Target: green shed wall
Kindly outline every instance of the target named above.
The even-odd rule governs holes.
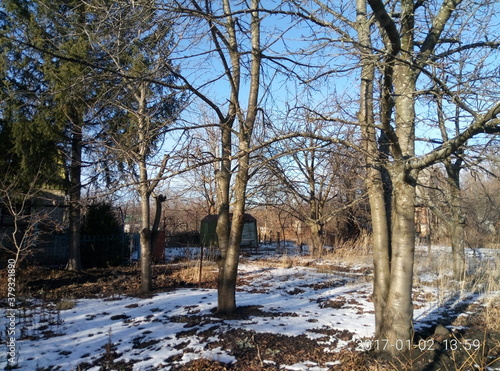
[[[207,246],[217,245],[218,241],[216,232],[217,218],[211,217],[206,217],[201,221],[200,230],[200,238],[202,245]],[[253,220],[244,222],[242,237],[242,246],[245,246],[257,248],[258,246],[258,242],[257,225],[255,219]]]

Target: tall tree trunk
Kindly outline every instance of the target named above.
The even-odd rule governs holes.
[[[236,176],[234,188],[234,193],[233,212],[230,227],[230,231],[226,255],[222,265],[219,290],[219,294],[218,313],[232,313],[236,308],[236,286],[241,242],[244,223],[244,217],[246,202],[246,190],[249,178],[249,157],[248,153],[249,143],[240,140],[239,148],[243,153],[247,153],[239,158],[238,162],[239,166],[239,170]]]
[[[240,249],[244,220],[243,222],[245,197],[240,201],[236,201],[234,207],[230,225],[230,236],[225,258],[220,264],[218,294],[218,306],[217,311],[220,313],[232,313],[236,308],[236,289],[237,275],[239,260]],[[239,204],[242,202],[243,206]]]
[[[452,248],[453,270],[453,275],[456,280],[463,280],[465,277],[465,270],[466,266],[465,259],[465,245],[464,241],[465,233],[465,218],[462,209],[462,205],[460,183],[460,178],[461,162],[457,159],[457,163],[453,163],[449,160],[445,162],[448,177],[447,181],[449,186],[450,198],[451,219],[449,223],[449,230]]]
[[[149,189],[146,165],[145,161],[139,162],[140,170],[140,190],[141,220],[140,243],[140,250],[141,282],[140,293],[145,294],[150,293],[152,288],[152,245],[150,219],[150,197],[151,193]]]
[[[80,237],[81,225],[81,177],[82,155],[82,142],[83,138],[81,121],[76,110],[72,109],[69,116],[71,121],[71,160],[69,174],[69,253],[67,265],[67,269],[71,271],[77,271],[81,269]]]
[[[374,272],[373,297],[375,312],[375,337],[379,339],[383,338],[384,318],[390,286],[391,258],[391,241],[389,213],[387,212],[384,185],[380,171],[376,168],[368,169],[368,174],[366,183],[369,197],[370,210],[372,223],[372,233]]]
[[[232,245],[230,238],[231,225],[235,224],[234,213],[231,219],[228,209],[221,208],[218,215],[217,228],[216,227],[220,252],[217,262],[219,270],[218,275],[218,302],[217,311],[220,313],[231,313],[236,307],[236,302],[235,298],[236,282],[237,264],[239,253],[239,244],[236,246]]]
[[[231,277],[234,273],[226,263],[229,255],[232,262],[234,259],[234,252],[230,253],[230,229],[231,224],[230,211],[230,203],[231,163],[230,159],[232,142],[231,137],[231,128],[234,120],[230,121],[222,124],[221,130],[222,140],[222,147],[221,151],[223,160],[221,161],[221,165],[216,174],[218,211],[218,217],[216,229],[220,252],[220,256],[217,261],[219,269],[218,278],[218,312],[227,313],[233,311],[236,306],[235,299],[235,283],[233,288]]]
[[[414,217],[415,213],[415,188],[413,184],[409,184],[405,176],[405,170],[396,168],[392,174],[393,184],[393,200],[392,223],[390,279],[390,287],[387,298],[387,304],[382,317],[380,339],[388,340],[389,352],[395,354],[403,350],[408,351],[411,346],[413,326],[413,311],[412,294],[415,233]]]
[[[226,29],[229,35],[229,54],[232,66],[232,71],[227,71],[232,87],[229,113],[227,122],[221,122],[222,140],[222,161],[221,168],[218,173],[219,218],[217,228],[221,257],[219,261],[218,313],[232,313],[236,308],[236,284],[246,198],[246,191],[249,178],[249,154],[252,135],[258,109],[261,59],[260,40],[260,20],[258,10],[259,0],[251,0],[251,40],[252,48],[251,55],[250,82],[247,107],[245,117],[239,103],[241,62],[236,37],[235,21],[231,13],[229,0],[224,0],[223,5],[227,20]],[[238,171],[235,178],[233,214],[229,222],[229,192],[231,176],[231,145],[232,125],[237,117],[239,123],[238,142],[239,155],[238,160]]]
[[[357,29],[360,46],[361,62],[360,97],[360,106],[358,114],[366,156],[367,170],[366,184],[368,192],[372,225],[374,273],[373,299],[375,310],[375,322],[376,326],[375,335],[377,339],[382,338],[383,330],[383,320],[390,286],[391,246],[390,223],[390,209],[386,201],[390,200],[391,191],[387,184],[388,176],[384,176],[384,161],[380,158],[374,119],[374,107],[373,82],[375,78],[375,61],[372,50],[372,44],[370,36],[370,27],[371,23],[367,14],[366,0],[356,0],[357,12]]]
[[[323,226],[318,220],[312,221],[311,220],[307,221],[308,226],[309,225],[311,233],[311,248],[310,255],[314,258],[318,258],[322,256],[323,252],[324,243],[323,238]]]
[[[386,46],[389,51],[384,67],[384,77],[381,95],[380,114],[382,133],[378,144],[374,122],[373,87],[374,70],[371,52],[370,26],[366,11],[366,4],[364,0],[357,0],[358,34],[362,50],[361,64],[362,68],[360,109],[359,116],[367,157],[368,173],[367,180],[373,228],[374,276],[374,299],[376,323],[375,337],[388,347],[381,349],[393,355],[411,348],[412,324],[413,319],[412,288],[415,233],[414,227],[415,189],[411,174],[405,169],[403,158],[408,158],[414,155],[414,94],[416,77],[411,68],[411,55],[405,51],[412,49],[412,34],[413,20],[412,15],[408,13],[409,3],[403,5],[401,35],[400,39],[393,24],[383,21],[386,28],[388,37]],[[377,1],[369,1],[378,18],[383,14],[383,4]],[[391,87],[394,87],[396,131],[392,130],[391,121],[393,105]],[[401,49],[403,52],[400,58],[406,62],[398,61],[394,58]],[[396,161],[390,162],[389,153]]]
[[[244,223],[244,217],[246,198],[246,188],[248,183],[249,155],[244,155],[239,160],[239,170],[237,174],[234,189],[234,193],[235,200],[233,204],[233,212],[229,223],[220,223],[220,218],[225,217],[226,213],[219,213],[219,219],[217,227],[218,232],[226,233],[229,228],[229,232],[224,251],[221,247],[221,258],[219,262],[218,311],[220,313],[232,313],[236,308],[236,291],[237,273],[239,261],[240,248]],[[240,143],[240,148],[245,145]]]
[[[417,74],[412,69],[412,56],[414,24],[413,3],[409,0],[403,0],[402,4],[400,34],[391,26],[387,26],[389,44],[386,44],[390,52],[385,63],[383,92],[381,106],[382,127],[389,144],[388,148],[394,161],[387,167],[392,193],[390,205],[386,205],[386,211],[390,206],[391,216],[389,223],[391,236],[386,254],[390,256],[389,274],[389,290],[384,292],[386,298],[379,298],[386,304],[381,317],[377,318],[378,339],[387,342],[387,349],[380,349],[394,355],[401,352],[405,353],[411,349],[413,318],[412,292],[415,234],[414,220],[415,212],[415,182],[413,178],[417,174],[412,174],[405,168],[403,159],[414,157],[415,125],[414,97]],[[395,122],[395,132],[391,127],[390,117],[392,116],[391,95],[394,96]],[[394,91],[392,95],[390,89],[392,85]],[[384,290],[388,287],[384,281]]]
[[[149,179],[147,165],[148,150],[150,141],[147,115],[145,114],[147,110],[147,86],[143,82],[139,87],[136,97],[138,104],[138,113],[137,117],[138,123],[138,146],[137,161],[139,168],[139,190],[141,210],[140,251],[141,281],[140,294],[147,294],[151,292],[152,288],[152,237],[150,217],[150,199],[155,182],[153,182]]]
[[[397,142],[392,144],[392,153],[396,161],[392,163],[389,169],[393,191],[391,205],[391,244],[390,287],[387,299],[387,304],[382,319],[380,338],[388,341],[389,353],[395,355],[401,352],[405,353],[411,349],[413,322],[413,311],[412,294],[415,239],[415,205],[416,191],[414,178],[416,174],[411,174],[400,160],[414,156],[415,127],[414,94],[416,90],[416,77],[411,66],[411,55],[405,51],[412,49],[413,15],[408,13],[409,6],[402,15],[401,49],[402,53],[401,57],[406,63],[398,61],[395,65],[393,83],[395,91],[395,117]]]

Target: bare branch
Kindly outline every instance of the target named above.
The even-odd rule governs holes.
[[[497,116],[500,114],[500,102],[498,102],[489,109],[487,113],[476,118],[472,124],[468,126],[465,130],[455,137],[447,141],[426,155],[414,158],[406,161],[406,169],[422,169],[431,165],[448,157],[455,152],[470,139],[476,135],[481,133],[494,134],[500,133],[500,122]]]

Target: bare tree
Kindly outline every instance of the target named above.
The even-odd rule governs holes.
[[[174,81],[172,74],[174,69],[169,60],[171,38],[170,33],[170,21],[159,17],[154,1],[145,0],[132,3],[128,2],[110,2],[96,0],[89,3],[96,15],[98,21],[88,24],[81,32],[86,34],[96,53],[102,56],[101,66],[104,70],[98,77],[108,82],[108,89],[104,91],[93,107],[94,111],[101,113],[98,127],[102,129],[97,133],[94,155],[107,159],[104,170],[105,175],[113,166],[121,169],[127,183],[135,186],[140,199],[141,217],[140,239],[141,249],[141,293],[150,293],[152,286],[152,246],[160,221],[162,204],[166,196],[154,193],[159,183],[166,175],[169,156],[162,147],[166,133],[169,131],[180,110],[182,98],[167,87]],[[155,199],[155,217],[151,219],[151,196]]]
[[[373,231],[374,266],[374,299],[376,323],[376,338],[388,343],[384,350],[394,355],[410,349],[413,324],[412,287],[415,235],[415,186],[419,171],[447,158],[458,151],[471,138],[482,133],[497,133],[499,129],[497,116],[500,112],[500,104],[490,100],[488,96],[463,97],[454,90],[454,79],[442,78],[437,69],[448,77],[453,68],[456,54],[462,50],[498,49],[498,43],[488,41],[487,24],[494,13],[494,6],[486,1],[479,4],[466,1],[451,0],[424,2],[407,0],[401,1],[357,0],[355,9],[332,1],[294,2],[298,9],[295,14],[330,33],[326,37],[312,41],[318,48],[339,46],[340,50],[350,46],[359,62],[360,91],[357,116],[363,140],[363,150],[367,166],[366,182],[370,202]],[[417,97],[435,85],[448,101],[459,106],[466,115],[468,125],[462,126],[457,134],[423,154],[416,153],[417,109]],[[319,71],[313,78],[319,79],[325,76],[338,76],[350,68],[347,64],[343,69],[334,65]],[[470,16],[483,19],[475,33],[469,32],[467,27]],[[462,40],[459,45],[453,40]]]
[[[464,174],[462,192],[463,196],[462,205],[466,219],[465,243],[470,247],[475,248],[493,246],[498,247],[500,242],[500,199],[499,195],[500,179],[500,171],[497,158],[498,146],[493,152],[492,156],[487,158],[481,166],[481,170],[475,169]]]
[[[187,49],[181,42],[177,45],[184,59],[183,71],[187,71],[191,60],[198,72],[203,71],[207,62],[211,67],[209,77],[186,73],[179,74],[183,87],[212,110],[217,118],[220,150],[216,174],[218,222],[217,227],[218,241],[220,250],[219,269],[218,311],[222,313],[232,312],[236,306],[235,296],[236,280],[246,198],[246,189],[249,178],[249,155],[252,145],[253,132],[259,109],[259,96],[261,84],[261,65],[263,48],[261,44],[261,18],[258,0],[252,0],[248,6],[242,3],[235,5],[236,9],[232,9],[232,3],[228,0],[217,2],[205,2],[187,1],[179,2],[176,7],[164,9],[170,13],[177,15],[176,24],[180,33],[179,38],[189,42]],[[230,197],[232,186],[234,190],[232,203]],[[211,93],[209,89],[216,89],[217,94]]]
[[[35,253],[35,249],[44,239],[48,235],[58,230],[62,230],[62,218],[57,218],[55,214],[61,214],[60,208],[64,205],[51,205],[53,200],[49,199],[47,190],[44,191],[39,184],[37,176],[33,181],[28,188],[21,187],[17,181],[9,182],[6,180],[0,180],[0,220],[4,222],[0,236],[0,248],[13,256],[17,265],[27,257]]]
[[[218,170],[218,159],[220,159],[220,147],[218,141],[219,135],[219,131],[216,124],[213,124],[213,119],[208,117],[208,115],[203,115],[206,127],[191,130],[189,137],[184,146],[177,155],[183,160],[185,166],[192,170],[179,176],[181,185],[179,186],[188,197],[192,198],[192,203],[196,199],[202,199],[199,203],[199,208],[207,215],[217,214],[217,202],[215,174]]]
[[[431,61],[444,56],[437,54],[439,42],[446,33],[446,26],[455,19],[461,1],[444,1],[434,14],[425,34],[416,34],[416,21],[430,8],[418,9],[425,4],[408,1],[398,4],[398,26],[389,10],[391,5],[377,0],[368,1],[379,26],[384,49],[384,64],[381,72],[380,115],[380,125],[373,123],[373,90],[374,72],[373,45],[368,31],[370,27],[364,2],[359,0],[358,7],[359,26],[358,31],[361,44],[364,48],[361,90],[362,108],[359,115],[367,151],[372,154],[366,159],[370,167],[368,185],[374,233],[374,262],[375,267],[374,300],[376,315],[376,337],[388,342],[389,353],[398,354],[396,343],[403,341],[405,350],[409,349],[411,341],[413,309],[411,300],[415,233],[414,226],[415,204],[415,187],[418,171],[446,158],[458,150],[465,142],[481,132],[497,132],[500,103],[493,104],[481,114],[465,103],[440,80],[426,70]],[[415,144],[417,80],[423,75],[439,84],[439,88],[452,99],[458,100],[463,108],[471,115],[471,124],[441,145],[422,156],[415,155]],[[377,139],[377,129],[381,130]]]
[[[308,226],[311,234],[310,243],[310,253],[314,258],[322,255],[325,242],[325,227],[328,223],[341,214],[347,214],[354,204],[363,199],[363,194],[356,195],[357,191],[363,191],[358,187],[354,187],[360,183],[355,180],[359,176],[361,168],[359,153],[342,145],[334,145],[314,137],[314,133],[320,134],[322,124],[316,123],[310,130],[311,137],[299,138],[283,141],[276,145],[269,148],[269,157],[274,153],[283,153],[279,157],[267,161],[263,160],[265,170],[261,176],[266,179],[261,186],[268,195],[267,200],[274,206],[288,213]],[[267,188],[273,183],[272,189]],[[349,133],[344,136],[349,138]]]
[[[231,93],[227,115],[219,115],[221,136],[221,165],[216,175],[219,216],[217,226],[218,241],[221,254],[219,265],[218,312],[223,313],[230,313],[237,307],[235,298],[237,273],[246,199],[246,189],[249,177],[251,139],[258,111],[261,67],[260,21],[258,0],[252,0],[250,7],[250,27],[249,31],[251,39],[250,58],[248,101],[245,114],[239,97],[241,90],[242,66],[243,62],[237,37],[238,26],[232,13],[229,0],[223,0],[223,12],[226,19],[225,27],[227,34],[227,51],[230,62],[224,57],[226,68],[225,73],[231,83]],[[234,190],[234,198],[232,218],[230,218],[230,193],[231,177],[232,133],[235,120],[239,123],[238,138],[238,150],[241,154],[237,161],[238,170],[235,181]],[[217,44],[223,41],[214,29],[212,33],[213,41]]]
[[[466,218],[463,211],[463,200],[461,182],[461,174],[464,169],[472,169],[484,160],[487,141],[482,140],[469,143],[459,148],[447,158],[442,161],[446,173],[444,191],[439,193],[445,197],[444,203],[448,206],[444,212],[432,201],[437,193],[433,192],[427,199],[434,213],[447,228],[449,233],[453,257],[453,271],[456,280],[465,280],[466,269],[465,254],[465,232]],[[454,57],[458,59],[456,69],[451,72],[447,72],[448,85],[453,81],[455,96],[472,103],[479,92],[484,96],[489,96],[491,100],[500,98],[498,94],[498,82],[491,79],[491,70],[485,66],[488,59],[492,57],[492,49],[473,48],[457,51]],[[462,122],[468,115],[460,106],[449,101],[440,89],[436,88],[429,91],[429,99],[422,97],[425,103],[436,106],[432,111],[435,124],[440,134],[440,139],[432,139],[432,142],[440,144],[448,141],[451,137],[459,135],[463,126]],[[445,79],[440,76],[441,80]]]

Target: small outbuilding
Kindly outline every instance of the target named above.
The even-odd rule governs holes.
[[[203,246],[211,246],[218,245],[216,230],[218,215],[208,215],[201,220],[200,233],[200,239]],[[243,219],[244,223],[241,244],[242,247],[258,248],[257,220],[250,214],[244,214]],[[232,214],[230,214],[230,219],[232,219]]]

